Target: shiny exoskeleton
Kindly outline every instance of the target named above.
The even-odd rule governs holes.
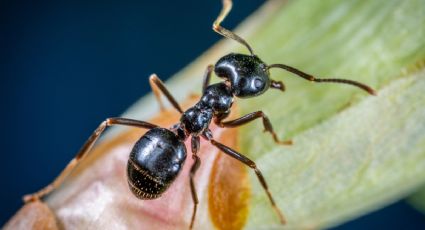
[[[128,179],[128,183],[132,192],[139,198],[144,199],[154,199],[158,197],[166,190],[176,177],[180,171],[186,158],[186,149],[184,143],[172,132],[167,129],[161,128],[155,128],[150,130],[141,138],[137,141],[129,156],[127,171]]]
[[[128,163],[128,174],[130,189],[137,197],[144,199],[153,199],[159,197],[168,187],[178,175],[184,163],[186,156],[186,150],[184,142],[190,136],[197,138],[201,136],[210,141],[212,136],[209,127],[213,117],[218,126],[222,126],[227,124],[220,121],[228,116],[235,96],[243,98],[257,96],[263,93],[270,87],[271,81],[269,77],[267,66],[258,57],[254,56],[239,54],[229,54],[220,59],[215,66],[214,70],[217,76],[224,78],[226,81],[206,86],[200,100],[192,107],[183,112],[179,123],[175,125],[169,130],[161,128],[154,128],[141,137],[132,150]],[[163,83],[154,75],[150,78],[154,85]],[[274,132],[271,129],[266,131]],[[196,138],[194,142],[198,142]],[[197,145],[200,143],[193,143]]]
[[[180,121],[169,128],[162,128],[148,122],[123,118],[108,118],[96,129],[83,146],[76,156],[53,182],[38,192],[24,197],[25,202],[36,200],[46,195],[59,186],[70,172],[90,150],[99,137],[108,126],[123,125],[149,129],[135,144],[130,154],[127,166],[127,172],[129,188],[135,196],[141,199],[154,199],[160,197],[174,181],[181,171],[187,156],[187,150],[184,142],[190,137],[192,157],[195,161],[191,167],[189,177],[192,198],[194,203],[190,225],[192,229],[195,219],[198,201],[194,180],[194,176],[200,165],[200,159],[198,155],[201,137],[225,153],[253,169],[281,223],[285,224],[285,218],[273,199],[265,179],[254,162],[242,154],[214,140],[213,135],[209,128],[212,121],[221,128],[231,128],[243,125],[257,119],[261,119],[265,130],[271,134],[275,142],[281,144],[291,144],[291,141],[280,141],[275,133],[268,117],[261,111],[253,112],[233,120],[224,121],[230,114],[234,98],[247,98],[259,96],[271,88],[285,91],[284,83],[270,79],[270,68],[277,68],[283,69],[309,81],[318,82],[328,82],[348,84],[361,88],[371,94],[375,94],[374,90],[366,85],[358,82],[344,79],[318,78],[287,65],[281,64],[274,64],[268,65],[255,55],[247,42],[234,33],[224,28],[220,24],[229,12],[232,4],[231,0],[223,0],[223,8],[213,25],[214,31],[243,45],[249,50],[250,54],[231,53],[219,59],[215,65],[208,66],[204,79],[202,94],[198,102],[184,112],[180,106],[159,78],[154,73],[150,78],[151,87],[161,106],[160,96],[161,92],[181,115]],[[216,75],[224,80],[211,86],[209,82],[213,70]]]

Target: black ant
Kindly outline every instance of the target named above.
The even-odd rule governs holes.
[[[283,82],[270,79],[269,69],[274,68],[281,68],[309,81],[318,82],[330,82],[348,84],[358,87],[373,95],[375,91],[366,85],[358,82],[344,79],[327,79],[317,78],[292,67],[282,64],[274,64],[268,65],[255,55],[252,49],[245,40],[220,25],[232,8],[232,0],[223,0],[223,7],[219,15],[213,24],[213,30],[223,36],[239,42],[249,50],[250,55],[231,53],[219,59],[215,66],[209,65],[205,74],[201,99],[192,107],[184,111],[169,92],[161,80],[154,73],[149,80],[155,95],[163,108],[159,97],[162,92],[172,105],[181,115],[180,121],[168,129],[143,121],[121,118],[109,118],[102,122],[82,147],[75,157],[55,180],[44,188],[37,192],[24,197],[25,202],[37,200],[45,196],[61,185],[65,179],[76,165],[84,158],[107,127],[115,125],[120,125],[144,128],[149,130],[138,140],[131,151],[127,166],[127,172],[129,188],[135,196],[141,199],[155,199],[161,196],[177,177],[182,168],[187,156],[187,152],[184,141],[191,137],[191,149],[194,162],[190,170],[190,187],[194,204],[190,227],[191,229],[194,223],[197,209],[198,199],[194,182],[194,176],[200,165],[200,159],[197,154],[200,146],[200,137],[206,140],[223,152],[253,169],[267,195],[272,206],[282,224],[286,222],[284,216],[276,204],[269,189],[264,177],[254,162],[242,154],[214,140],[212,133],[209,128],[211,121],[223,128],[230,128],[240,126],[257,119],[262,118],[264,129],[271,134],[275,142],[281,144],[291,144],[291,141],[279,141],[267,116],[261,111],[251,113],[234,120],[223,121],[230,113],[234,97],[246,98],[259,96],[271,88],[283,91],[285,88]],[[225,80],[222,82],[210,85],[210,79],[213,69],[217,76]]]

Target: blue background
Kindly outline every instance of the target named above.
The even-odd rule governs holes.
[[[150,90],[147,78],[154,71],[164,80],[185,66],[221,38],[211,30],[211,24],[221,7],[220,0],[152,1],[54,1],[2,0],[0,4],[0,90],[1,120],[0,145],[2,150],[0,171],[2,186],[0,190],[0,227],[21,206],[21,195],[37,190],[51,181],[63,168],[98,124],[106,117],[117,116],[127,109],[130,105]],[[393,229],[408,229],[425,228],[425,217],[403,202],[399,202],[387,208],[341,226],[336,229],[380,228]],[[225,23],[226,27],[233,28],[260,5],[263,1],[252,0],[248,1],[237,1],[234,9]],[[185,26],[185,31],[180,30],[181,26],[174,23],[178,21]]]

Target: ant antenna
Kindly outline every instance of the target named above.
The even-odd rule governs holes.
[[[272,64],[267,67],[268,69],[273,68],[280,68],[292,73],[300,77],[310,81],[317,82],[327,82],[336,83],[347,84],[355,86],[364,90],[370,94],[372,95],[376,95],[376,94],[375,90],[368,86],[364,84],[354,81],[345,79],[327,78],[316,78],[313,76],[309,74],[303,72],[293,67],[282,64]]]
[[[223,5],[222,9],[216,20],[214,21],[213,26],[213,30],[219,34],[227,38],[229,38],[238,42],[245,46],[249,51],[252,56],[254,56],[254,53],[252,49],[247,42],[236,34],[224,28],[220,25],[221,23],[226,17],[230,11],[232,7],[232,3],[233,4],[231,0],[224,0],[222,1]]]

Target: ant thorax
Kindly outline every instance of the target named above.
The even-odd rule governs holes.
[[[230,109],[233,103],[233,95],[231,91],[231,86],[230,86],[224,82],[220,82],[220,83],[213,84],[209,86],[205,89],[205,91],[200,100],[200,102],[204,106],[212,109],[215,115],[229,112]]]
[[[185,133],[190,135],[197,136],[201,134],[206,130],[207,130],[209,125],[211,122],[213,116],[213,112],[211,108],[205,107],[201,105],[203,104],[197,103],[196,105],[190,108],[183,113],[180,119],[181,125],[184,129]]]
[[[201,134],[208,129],[209,126],[213,117],[222,114],[228,113],[232,105],[233,101],[233,95],[231,92],[231,88],[223,82],[219,83],[213,84],[206,88],[199,102],[192,107],[185,111],[180,119],[181,125],[184,129],[186,134],[194,135],[196,136]]]

